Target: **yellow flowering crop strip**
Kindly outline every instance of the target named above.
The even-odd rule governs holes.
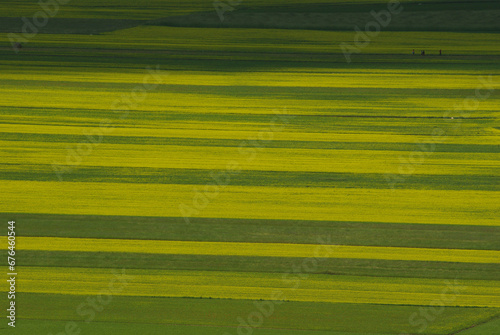
[[[358,246],[332,245],[330,253],[321,252],[319,245],[311,244],[252,243],[228,242],[167,241],[159,240],[96,239],[82,238],[34,237],[20,236],[18,240],[18,250],[25,250],[104,252],[118,252],[160,254],[206,255],[221,256],[250,256],[273,257],[298,257],[376,259],[393,260],[420,261],[462,262],[479,263],[500,263],[500,251],[488,250],[444,249]]]
[[[230,299],[267,299],[278,292],[289,301],[306,301],[327,302],[426,305],[438,300],[449,306],[500,307],[500,290],[494,281],[462,281],[455,283],[438,279],[402,278],[372,278],[353,276],[310,275],[309,279],[301,281],[300,288],[293,288],[294,281],[283,280],[281,273],[244,273],[220,271],[192,271],[148,270],[146,275],[143,270],[125,270],[130,279],[128,287],[119,294],[133,296],[225,298]],[[98,295],[107,286],[114,276],[112,269],[80,268],[64,268],[24,267],[21,270],[25,278],[19,286],[19,292],[48,293],[78,295]],[[449,288],[446,292],[447,299],[442,299],[445,287]],[[458,285],[455,292],[451,289],[454,285]]]
[[[201,213],[198,217],[223,218],[341,221],[360,222],[380,222],[498,226],[498,205],[500,198],[500,193],[492,191],[460,190],[397,190],[390,192],[384,189],[282,187],[249,186],[227,186]],[[0,187],[3,191],[0,198],[5,213],[35,213],[94,215],[111,215],[179,217],[179,203],[193,204],[193,185],[161,184],[145,184],[93,182],[52,182],[1,180]],[[136,166],[140,166],[141,162],[138,157]]]

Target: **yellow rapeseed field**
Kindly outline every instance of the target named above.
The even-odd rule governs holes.
[[[296,187],[232,186],[227,187],[198,211],[195,195],[201,189],[191,185],[146,184],[75,182],[50,182],[5,180],[1,182],[4,190],[0,199],[5,212],[18,213],[86,214],[99,215],[162,216],[181,217],[180,205],[184,204],[194,209],[192,217],[274,219],[305,220],[325,220],[383,222],[499,226],[497,211],[500,198],[498,192],[467,190],[460,191],[448,190],[419,190],[403,189],[392,192],[385,189],[318,188]]]
[[[446,306],[483,307],[500,307],[500,290],[494,281],[461,281],[457,282],[431,279],[385,278],[372,278],[348,276],[309,275],[307,280],[300,280],[298,276],[293,274],[221,272],[217,271],[183,271],[149,270],[146,275],[143,270],[118,270],[87,268],[53,268],[49,271],[42,267],[21,267],[20,269],[26,278],[19,286],[19,292],[90,295],[105,294],[118,285],[115,274],[126,273],[128,281],[126,287],[117,294],[123,295],[138,296],[173,297],[195,297],[237,299],[270,299],[277,296],[284,300],[299,301],[358,303],[422,305],[438,302]]]

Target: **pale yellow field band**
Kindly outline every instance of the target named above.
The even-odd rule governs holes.
[[[286,299],[293,301],[387,304],[487,307],[500,307],[500,289],[495,281],[473,280],[452,280],[417,278],[371,277],[359,276],[317,275],[302,273],[277,273],[263,273],[220,271],[188,271],[140,269],[79,268],[39,267],[18,267],[23,279],[19,282],[18,292],[79,295],[105,295],[110,293],[129,296],[179,297],[197,297],[229,299],[272,300]],[[305,274],[307,279],[299,279]]]
[[[345,258],[422,261],[462,262],[479,263],[500,263],[500,251],[490,250],[448,249],[416,248],[388,247],[356,246],[307,244],[257,243],[176,241],[152,240],[104,239],[46,237],[23,237],[17,237],[17,250],[24,250],[102,252],[141,253],[154,254],[173,254],[230,256],[290,257]]]

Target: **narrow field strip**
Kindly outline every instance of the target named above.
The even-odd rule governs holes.
[[[359,189],[388,189],[387,175],[379,174],[315,172],[267,171],[244,170],[231,178],[231,185],[236,186],[295,187],[322,188],[347,188],[355,185]],[[212,175],[224,173],[224,171],[216,170],[209,171],[201,169],[170,169],[138,167],[121,167],[81,166],[76,170],[70,171],[64,174],[64,181],[69,182],[97,182],[114,183],[204,185],[213,183]],[[394,183],[394,189],[443,190],[462,190],[497,191],[499,186],[495,185],[497,177],[493,175],[444,175],[421,174],[405,176],[404,182]],[[46,181],[58,181],[58,175],[54,174],[53,166],[46,164],[6,164],[0,166],[0,172],[3,180]]]
[[[169,73],[164,83],[174,85],[198,85],[202,82],[204,86],[255,86],[272,87],[357,88],[384,88],[393,89],[417,87],[421,89],[476,89],[477,74],[472,72],[468,75],[452,73],[416,73],[409,77],[407,69],[380,72],[368,70],[361,73],[357,69],[350,72],[326,69],[329,73],[322,73],[308,72],[306,78],[303,72],[244,72],[245,79],[242,83],[242,72],[226,72],[218,73],[203,71],[174,71]],[[125,73],[118,78],[114,73],[92,72],[85,71],[77,72],[73,69],[70,73],[65,73],[60,70],[49,73],[38,73],[33,75],[30,68],[24,73],[1,73],[0,78],[7,80],[23,80],[28,81],[37,80],[49,82],[61,82],[61,81],[93,84],[102,83],[137,83],[143,80],[143,73]],[[428,79],[432,75],[432,80]]]
[[[490,191],[416,190],[404,190],[337,188],[225,186],[202,211],[189,210],[189,206],[196,206],[193,200],[197,193],[194,185],[128,184],[118,183],[13,181],[1,180],[0,185],[3,191],[0,200],[4,213],[120,215],[129,216],[182,217],[186,215],[194,217],[217,218],[302,220],[368,222],[439,224],[485,226],[499,226],[498,211],[500,200],[500,192]],[[186,210],[181,212],[182,204]]]
[[[298,257],[229,256],[207,255],[152,254],[142,253],[92,252],[18,250],[18,257],[23,260],[23,266],[41,267],[46,266],[55,267],[112,268],[117,264],[126,269],[141,269],[190,270],[210,271],[216,269],[227,271],[241,272],[286,273],[303,262],[316,264],[314,260]],[[500,274],[500,264],[490,263],[475,263],[416,261],[340,258],[321,258],[316,267],[311,267],[311,273],[319,274],[416,278],[455,279],[462,280],[496,280]]]
[[[71,268],[20,267],[18,272],[23,273],[24,278],[19,285],[19,292],[85,295],[93,295],[119,285],[120,281],[127,283],[118,294],[129,296],[180,297],[193,297],[235,299],[260,299],[275,300],[276,294],[281,291],[279,300],[322,302],[392,304],[426,305],[438,300],[445,306],[500,307],[500,289],[495,281],[459,281],[406,278],[399,278],[311,275],[305,280],[300,280],[297,275],[282,276],[282,274],[244,273],[224,271],[185,271],[149,270],[147,275],[143,270],[132,270],[122,271],[114,269]]]
[[[157,113],[162,110],[172,111],[206,116],[212,114],[239,114],[270,115],[274,111],[292,105],[297,111],[293,115],[326,116],[344,115],[399,116],[431,116],[435,118],[442,118],[450,105],[455,102],[451,99],[437,99],[423,98],[420,105],[416,98],[409,101],[390,100],[378,101],[374,99],[347,100],[335,103],[336,108],[332,107],[332,101],[327,99],[299,99],[294,94],[280,100],[275,96],[255,97],[244,95],[240,97],[224,95],[208,95],[172,93],[159,90],[148,93],[151,98],[146,101],[135,109],[147,113]],[[0,87],[0,97],[2,101],[2,106],[14,108],[21,106],[32,108],[62,109],[68,107],[75,109],[85,109],[89,107],[88,101],[96,101],[92,106],[92,110],[98,109],[108,113],[113,103],[127,90],[102,92],[104,89],[77,88],[55,91],[61,94],[59,100],[50,99],[54,93],[54,88],[36,88],[20,91],[14,87],[7,89]],[[498,100],[491,99],[482,103],[473,116],[491,118],[495,116],[494,110],[498,104]],[[28,94],[31,100],[24,99]],[[87,83],[90,87],[93,83]]]
[[[163,51],[176,50],[203,51],[207,53],[234,51],[248,51],[240,58],[252,59],[259,59],[255,53],[261,52],[265,53],[268,60],[272,53],[287,53],[294,53],[296,59],[303,59],[304,55],[312,52],[323,53],[332,59],[332,41],[344,41],[352,44],[352,31],[295,31],[291,32],[287,29],[223,29],[143,26],[132,29],[121,30],[113,33],[90,36],[84,35],[77,38],[63,34],[41,34],[33,45],[39,47],[52,47],[57,46],[59,53],[72,51],[76,48],[87,48],[95,53],[95,48],[124,50],[159,50]],[[427,32],[423,34],[419,32],[381,32],[377,38],[377,43],[372,43],[365,49],[363,53],[377,53],[380,58],[372,58],[371,62],[384,58],[382,54],[401,54],[409,49],[408,41],[412,41],[418,45],[435,46],[442,45],[444,40],[449,40],[446,45],[461,55],[498,54],[498,46],[491,34],[476,33],[471,37],[471,33],[455,32],[446,33],[440,32]],[[0,42],[6,46],[10,44],[7,35],[5,35],[0,37]],[[109,11],[106,12],[103,18],[109,18]],[[297,40],[305,40],[307,43],[297,43]],[[345,61],[345,58],[338,57],[339,60]],[[125,18],[120,12],[120,19]],[[135,16],[127,18],[139,18]],[[62,47],[66,48],[60,51]]]
[[[296,244],[311,244],[326,243],[338,245],[355,245],[412,248],[468,249],[483,250],[500,250],[500,227],[455,225],[454,224],[438,225],[404,224],[367,221],[363,222],[316,221],[312,220],[299,221],[293,220],[198,218],[193,218],[188,227],[182,217],[119,216],[73,215],[18,213],[14,214],[0,213],[0,216],[24,223],[18,227],[18,236],[32,236],[83,238],[130,239],[211,242],[285,243]],[[317,239],[322,235],[328,242],[322,242]]]
[[[82,166],[172,168],[196,168],[208,170],[225,169],[230,161],[236,161],[239,169],[261,171],[283,171],[361,173],[383,173],[400,174],[400,171],[407,171],[412,167],[416,174],[491,175],[494,169],[500,170],[499,153],[433,153],[423,154],[422,164],[411,165],[400,162],[410,154],[406,151],[386,150],[339,150],[319,149],[259,148],[259,151],[245,144],[240,147],[222,147],[167,145],[103,144],[80,162]],[[58,163],[63,165],[68,163],[68,150],[59,143],[18,141],[0,141],[0,147],[4,148],[0,152],[9,163],[25,164],[29,163],[46,164]]]
[[[378,259],[393,260],[430,261],[476,263],[500,263],[500,251],[484,250],[443,249],[415,248],[381,247],[330,245],[268,243],[203,242],[181,241],[139,240],[109,239],[67,238],[47,237],[28,237],[22,236],[17,238],[18,250],[62,251],[115,252],[161,254],[199,255],[279,257],[332,258]]]
[[[129,138],[131,145],[138,138],[142,137],[165,138],[179,138],[188,141],[192,139],[245,140],[257,137],[261,131],[269,129],[269,122],[253,123],[237,123],[238,130],[235,130],[235,123],[225,122],[212,122],[208,125],[195,122],[171,122],[154,126],[147,124],[137,125],[125,124],[115,127],[111,133],[107,135],[107,141],[112,141],[113,137],[123,136]],[[376,132],[341,132],[333,131],[317,132],[311,127],[311,133],[298,130],[294,131],[287,129],[273,133],[273,141],[286,141],[292,143],[296,141],[321,142],[378,143],[436,143],[437,139],[431,135],[418,135]],[[1,115],[0,119],[6,123],[0,123],[0,133],[14,133],[30,135],[35,134],[58,135],[80,135],[88,133],[100,133],[100,126],[60,125],[53,125],[47,122],[52,120],[33,117],[31,123],[27,124],[18,121],[11,123],[7,123],[10,121],[7,115]],[[489,145],[500,144],[500,136],[477,135],[473,136],[457,136],[446,138],[445,143],[449,143],[466,145],[477,144]],[[88,118],[88,122],[100,123],[101,119]],[[405,120],[406,123],[411,122],[411,120]],[[19,113],[15,116],[20,117]]]

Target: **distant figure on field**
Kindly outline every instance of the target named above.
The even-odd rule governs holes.
[[[413,55],[415,55],[415,49],[413,49],[412,54]]]
[[[440,57],[442,54],[442,50],[440,48],[439,53]]]
[[[22,49],[22,44],[21,43],[17,43],[16,42],[15,47],[17,50]]]

